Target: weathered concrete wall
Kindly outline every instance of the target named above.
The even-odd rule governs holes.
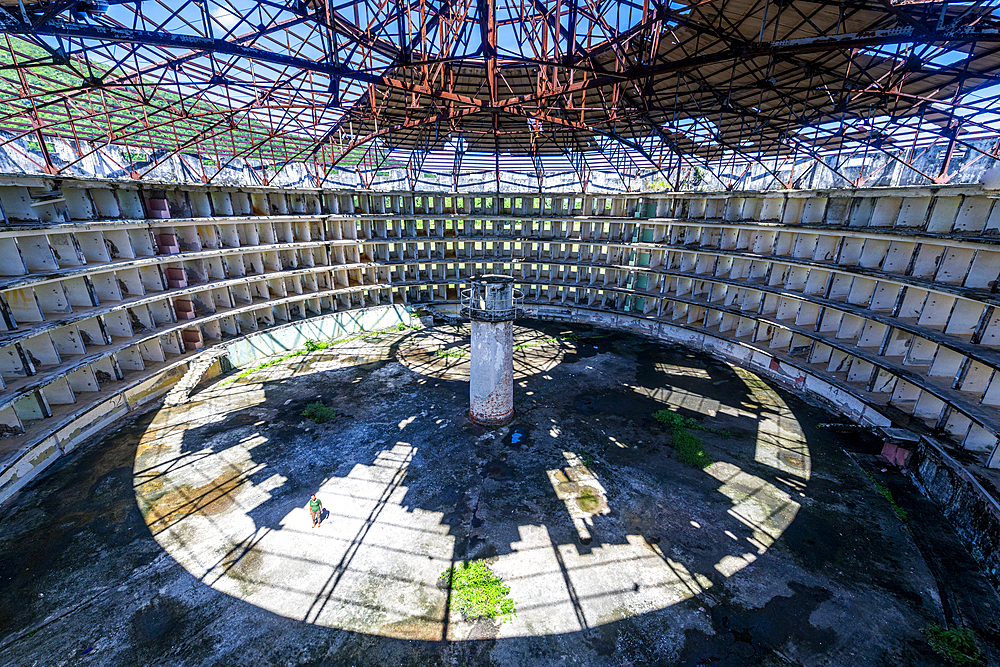
[[[494,322],[484,322],[473,320],[471,324],[470,412],[470,416],[474,421],[484,424],[505,424],[513,415],[513,325],[512,321]]]
[[[290,351],[304,346],[307,339],[326,340],[365,331],[388,328],[400,324],[410,324],[410,316],[404,307],[396,305],[385,307],[376,307],[363,310],[338,313],[289,324],[245,337],[223,345],[232,367],[245,367],[264,357]]]
[[[922,438],[908,465],[910,476],[922,491],[939,505],[965,541],[970,545],[972,552],[994,583],[1000,585],[1000,506],[983,484],[960,463],[948,454],[940,444],[929,438]]]
[[[5,462],[4,468],[0,472],[0,503],[5,502],[30,481],[39,475],[60,457],[72,451],[86,439],[100,432],[126,414],[163,396],[187,371],[190,360],[184,360],[163,370],[152,377],[140,380],[120,391],[108,395],[106,400],[81,412],[67,416],[56,430],[34,444],[21,451],[18,456]]]

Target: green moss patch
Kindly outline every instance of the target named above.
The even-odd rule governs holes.
[[[976,645],[972,631],[964,628],[945,629],[938,625],[932,624],[926,628],[925,633],[932,649],[955,665],[971,665],[979,662],[981,655]]]
[[[905,509],[901,508],[896,502],[892,494],[891,490],[877,481],[872,474],[867,471],[863,470],[877,490],[890,504],[895,512],[904,523],[908,521],[908,514]]]
[[[672,445],[681,461],[687,465],[694,467],[703,468],[713,463],[712,459],[704,450],[701,440],[689,431],[682,427],[675,427],[672,432]]]
[[[691,418],[682,416],[678,413],[666,409],[662,409],[652,413],[653,419],[665,426],[693,428],[697,426],[695,420]]]
[[[654,419],[665,426],[680,427],[698,430],[726,437],[737,437],[734,432],[724,429],[715,429],[699,424],[695,419],[683,416],[678,413],[666,409],[662,409],[655,412],[651,415]]]
[[[712,429],[701,426],[692,418],[683,416],[670,410],[662,409],[651,414],[652,418],[665,426],[672,426],[672,434],[671,443],[681,461],[687,465],[694,467],[703,468],[713,463],[712,458],[705,452],[701,439],[689,431],[690,428],[722,435],[729,435],[727,431]]]
[[[336,410],[326,405],[320,401],[316,401],[307,405],[305,409],[299,414],[317,423],[324,423],[335,420],[337,415]]]
[[[592,513],[598,510],[600,506],[600,498],[597,492],[593,489],[589,487],[583,487],[580,492],[577,498],[577,504],[583,511]]]

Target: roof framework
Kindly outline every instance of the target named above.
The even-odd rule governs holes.
[[[412,190],[423,173],[452,178],[457,189],[460,173],[493,172],[531,173],[541,185],[547,175],[570,172],[585,190],[596,172],[605,172],[628,188],[640,174],[658,173],[675,188],[691,170],[707,171],[724,180],[756,166],[781,179],[783,164],[817,159],[835,172],[850,158],[883,155],[929,182],[947,182],[957,175],[950,161],[957,147],[973,153],[973,159],[996,157],[1000,132],[1000,14],[999,2],[722,0],[379,0],[359,2],[324,0],[110,0],[0,0],[0,146],[18,147],[46,173],[60,174],[110,145],[118,146],[124,171],[141,179],[175,155],[197,155],[205,183],[236,163],[249,167],[262,183],[272,182],[289,164],[303,164],[318,187],[336,170],[355,169],[366,187],[385,169],[402,169]],[[933,146],[945,147],[932,174],[916,164]],[[52,156],[51,138],[67,140],[76,155],[69,159]]]

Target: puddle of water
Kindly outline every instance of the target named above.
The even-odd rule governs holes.
[[[523,436],[521,432],[517,430],[514,430],[511,435],[511,444],[515,444],[519,443]]]

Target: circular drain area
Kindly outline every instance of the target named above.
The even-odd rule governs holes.
[[[355,350],[326,350],[257,371],[239,381],[206,389],[182,406],[161,410],[138,446],[134,472],[137,501],[157,542],[201,582],[277,614],[324,626],[399,638],[460,640],[573,632],[664,608],[708,590],[762,556],[794,519],[810,472],[809,452],[794,415],[774,391],[752,374],[706,358],[616,334],[582,333],[563,337],[557,357],[547,342],[521,348],[526,362],[545,371],[522,375],[515,386],[519,419],[504,429],[488,430],[466,421],[467,385],[457,376],[414,371],[412,358],[433,358],[447,332],[428,330],[353,342]],[[442,573],[456,563],[482,558],[510,589],[516,616],[505,624],[464,618],[454,608]],[[336,412],[333,420],[319,425],[300,416],[306,406],[318,400]],[[682,462],[681,443],[693,441],[702,448],[706,463],[693,467]],[[323,504],[322,526],[313,529],[306,503],[313,492]],[[540,342],[559,334],[528,332]],[[358,366],[350,358],[382,360]]]

